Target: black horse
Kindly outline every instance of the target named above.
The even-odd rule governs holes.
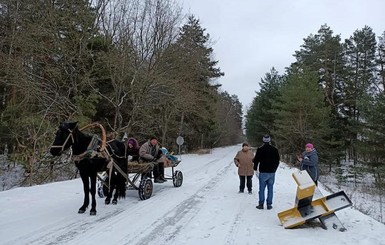
[[[78,168],[81,179],[82,179],[84,192],[84,200],[83,204],[79,209],[78,213],[84,213],[89,204],[89,193],[91,193],[92,201],[90,215],[96,215],[96,198],[95,200],[96,188],[97,172],[103,171],[107,169],[107,166],[112,167],[111,171],[110,190],[105,201],[109,205],[113,189],[116,188],[113,203],[117,204],[117,198],[120,197],[125,198],[126,182],[125,174],[127,174],[127,163],[126,148],[124,143],[116,140],[113,140],[107,143],[105,142],[105,133],[103,128],[99,125],[102,128],[104,139],[101,140],[96,137],[82,133],[79,129],[76,122],[63,122],[60,125],[56,133],[55,139],[51,147],[50,151],[53,156],[59,156],[64,151],[70,147],[72,147],[72,152],[76,167]]]
[[[123,142],[116,140],[111,141],[107,142],[107,147],[108,153],[113,159],[116,164],[117,165],[113,165],[113,167],[110,176],[112,181],[105,180],[109,182],[109,191],[107,195],[106,194],[105,204],[110,204],[113,192],[115,191],[114,197],[111,204],[117,204],[119,198],[125,198],[126,194],[126,182],[128,178],[127,174],[128,170],[127,157],[127,146]]]

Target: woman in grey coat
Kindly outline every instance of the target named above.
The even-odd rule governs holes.
[[[306,147],[304,153],[303,151],[302,156],[297,159],[300,161],[300,169],[302,170],[306,170],[312,179],[315,183],[316,185],[319,183],[317,183],[319,176],[318,162],[319,162],[318,158],[318,154],[316,150],[313,145],[314,144],[309,143],[304,147]]]

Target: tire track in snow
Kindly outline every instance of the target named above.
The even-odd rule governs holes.
[[[200,206],[204,204],[204,196],[211,192],[230,168],[232,163],[226,164],[225,161],[226,157],[234,152],[230,151],[228,153],[207,162],[194,166],[190,165],[182,171],[193,181],[189,183],[200,183],[192,191],[198,190],[193,195],[189,195],[181,200],[177,206],[171,207],[166,210],[165,218],[158,220],[153,224],[149,224],[126,235],[118,244],[146,244],[158,238],[164,240],[172,242],[174,238],[183,229],[184,225],[191,221],[200,210]],[[127,219],[132,213],[142,212],[149,209],[153,209],[156,203],[161,202],[170,198],[166,193],[173,187],[171,182],[171,186],[155,185],[154,200],[138,201],[130,201],[129,205],[119,205],[125,202],[121,202],[115,207],[108,207],[100,209],[96,217],[94,216],[74,215],[69,215],[35,231],[7,242],[8,245],[23,244],[71,244],[79,240],[82,241],[85,233],[89,236],[100,235],[97,233],[119,221]],[[217,173],[214,178],[208,179],[204,176],[211,171],[215,171]]]
[[[8,242],[7,244],[11,245],[20,244],[35,244],[39,245],[44,244],[64,244],[70,241],[79,234],[81,234],[89,230],[94,228],[97,224],[117,215],[126,210],[124,207],[119,207],[119,209],[104,213],[103,215],[97,216],[95,220],[94,218],[88,214],[89,217],[85,217],[81,214],[69,223],[67,222],[59,221],[55,223],[43,228],[30,234],[25,235],[14,240]],[[39,237],[34,237],[35,233],[39,235]],[[83,214],[87,216],[87,213]]]
[[[134,240],[132,234],[125,237],[121,240],[123,244],[149,244],[153,241],[164,240],[170,244],[176,236],[181,231],[185,224],[189,223],[195,216],[200,210],[199,207],[204,201],[204,196],[209,192],[214,190],[216,186],[227,172],[231,170],[232,172],[232,162],[226,165],[223,165],[222,169],[218,170],[217,175],[206,183],[204,186],[188,198],[184,200],[173,209],[171,209],[169,213],[173,213],[161,220],[158,220],[152,224],[148,226],[145,230],[145,234],[134,236]]]
[[[240,204],[238,207],[237,213],[234,219],[226,237],[226,244],[236,244],[236,239],[238,231],[238,226],[241,220],[241,216],[243,215],[244,211],[243,212],[243,208]]]

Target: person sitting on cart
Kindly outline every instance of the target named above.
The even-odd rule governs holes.
[[[180,160],[166,149],[165,147],[161,147],[161,150],[166,159],[166,163],[163,165],[168,167],[171,166],[175,166],[179,164],[180,162]]]
[[[149,162],[155,162],[154,169],[153,167],[154,181],[156,183],[162,183],[166,181],[167,181],[164,177],[164,164],[161,158],[162,154],[162,150],[161,152],[159,147],[157,138],[153,136],[154,137],[151,137],[149,141],[148,141],[143,144],[142,145],[139,150],[140,161]]]
[[[130,161],[134,161],[138,162],[139,160],[139,151],[140,147],[138,141],[134,138],[132,137],[127,140],[127,155],[132,157]]]

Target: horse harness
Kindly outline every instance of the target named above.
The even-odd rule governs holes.
[[[77,155],[73,155],[72,157],[75,162],[79,162],[84,159],[101,158],[105,158],[108,162],[107,166],[106,166],[109,170],[109,180],[111,180],[112,170],[114,166],[121,175],[128,179],[128,175],[117,165],[113,159],[113,156],[120,158],[127,158],[127,147],[125,143],[125,152],[124,156],[120,156],[116,154],[112,147],[108,144],[107,144],[112,153],[111,155],[105,147],[101,152],[99,147],[100,139],[94,134],[86,150],[82,153]],[[70,139],[73,145],[75,142],[73,134],[73,130],[66,128],[69,132],[68,136],[62,145],[54,145],[50,147],[57,148],[61,148],[61,151],[63,151],[65,146]]]

